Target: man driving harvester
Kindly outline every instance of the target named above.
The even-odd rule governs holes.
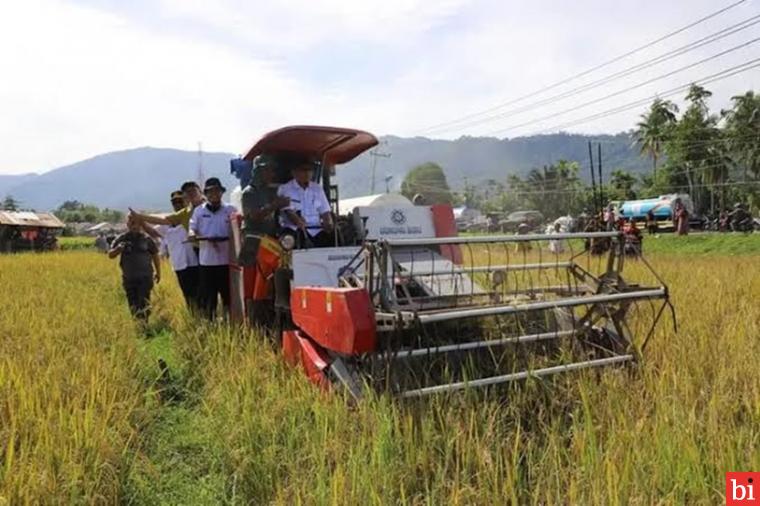
[[[280,215],[280,224],[285,229],[284,234],[294,235],[297,247],[328,247],[334,245],[333,224],[330,205],[323,188],[312,180],[313,166],[312,162],[303,162],[295,166],[292,171],[293,179],[279,188],[278,196],[288,198],[290,203],[288,206],[284,207]]]
[[[282,249],[277,239],[279,228],[277,217],[279,212],[290,204],[290,198],[278,196],[278,185],[276,181],[275,159],[261,155],[254,160],[254,171],[250,184],[242,191],[243,226],[244,244],[239,263],[252,268],[245,271],[244,280],[246,299],[245,303],[251,319],[261,325],[267,325],[271,318],[271,277],[280,264]]]

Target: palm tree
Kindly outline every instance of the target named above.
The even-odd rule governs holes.
[[[638,128],[634,134],[636,141],[640,146],[640,154],[645,154],[651,157],[653,161],[653,175],[656,173],[658,160],[663,152],[663,145],[669,134],[672,127],[677,121],[676,115],[678,108],[672,101],[656,98],[650,107],[649,111],[645,114],[641,115],[642,120],[636,124]]]
[[[755,95],[754,91],[749,91],[742,95],[732,97],[733,105],[732,110],[722,111],[722,115],[726,121],[725,126],[726,138],[729,151],[741,165],[744,171],[744,179],[746,180],[748,171],[760,177],[760,95]]]

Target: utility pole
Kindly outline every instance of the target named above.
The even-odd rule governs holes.
[[[603,209],[607,207],[607,205],[604,200],[605,198],[604,193],[602,173],[602,150],[601,141],[598,144],[598,177],[599,183],[600,199],[602,203]]]
[[[198,165],[197,180],[199,185],[203,186],[205,178],[203,167],[203,157],[202,144],[199,140],[197,144],[198,146]]]
[[[370,151],[369,154],[372,158],[371,165],[371,178],[370,195],[375,195],[376,173],[376,169],[379,158],[391,158],[391,153],[380,152],[380,147],[387,144],[387,142],[383,141],[380,146],[377,147]],[[387,187],[387,180],[386,185]]]
[[[592,145],[591,141],[588,141],[588,146],[590,169],[592,188],[592,197],[594,208],[594,216],[599,210],[600,202],[597,197],[597,193],[595,181],[594,168]]]
[[[390,193],[390,182],[393,178],[395,176],[391,175],[386,175],[384,179],[385,181],[386,190],[386,194],[389,193]]]

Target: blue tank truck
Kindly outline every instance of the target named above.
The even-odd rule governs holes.
[[[694,206],[689,194],[667,194],[655,198],[625,201],[619,206],[618,211],[619,216],[637,221],[645,221],[647,217],[647,213],[651,210],[654,214],[656,221],[672,221],[675,207],[676,199],[680,199],[690,216],[694,216]]]

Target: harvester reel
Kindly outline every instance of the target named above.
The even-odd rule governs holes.
[[[369,290],[378,318],[378,350],[361,357],[343,357],[334,373],[352,396],[358,396],[360,384],[403,397],[415,397],[470,388],[491,386],[532,377],[542,377],[565,372],[633,362],[640,356],[629,325],[630,309],[640,303],[668,302],[668,290],[664,285],[648,287],[641,284],[628,284],[623,278],[622,238],[615,232],[433,239],[424,241],[390,240],[365,244],[361,261],[364,265],[362,286]],[[544,253],[540,241],[561,240],[571,242],[601,238],[611,243],[605,257],[571,251],[568,260]],[[533,247],[513,250],[515,243],[533,243]],[[649,323],[649,337],[663,309]],[[355,287],[357,269],[346,269],[352,273]],[[638,326],[646,328],[646,322],[637,321]],[[595,263],[599,274],[592,274]]]

